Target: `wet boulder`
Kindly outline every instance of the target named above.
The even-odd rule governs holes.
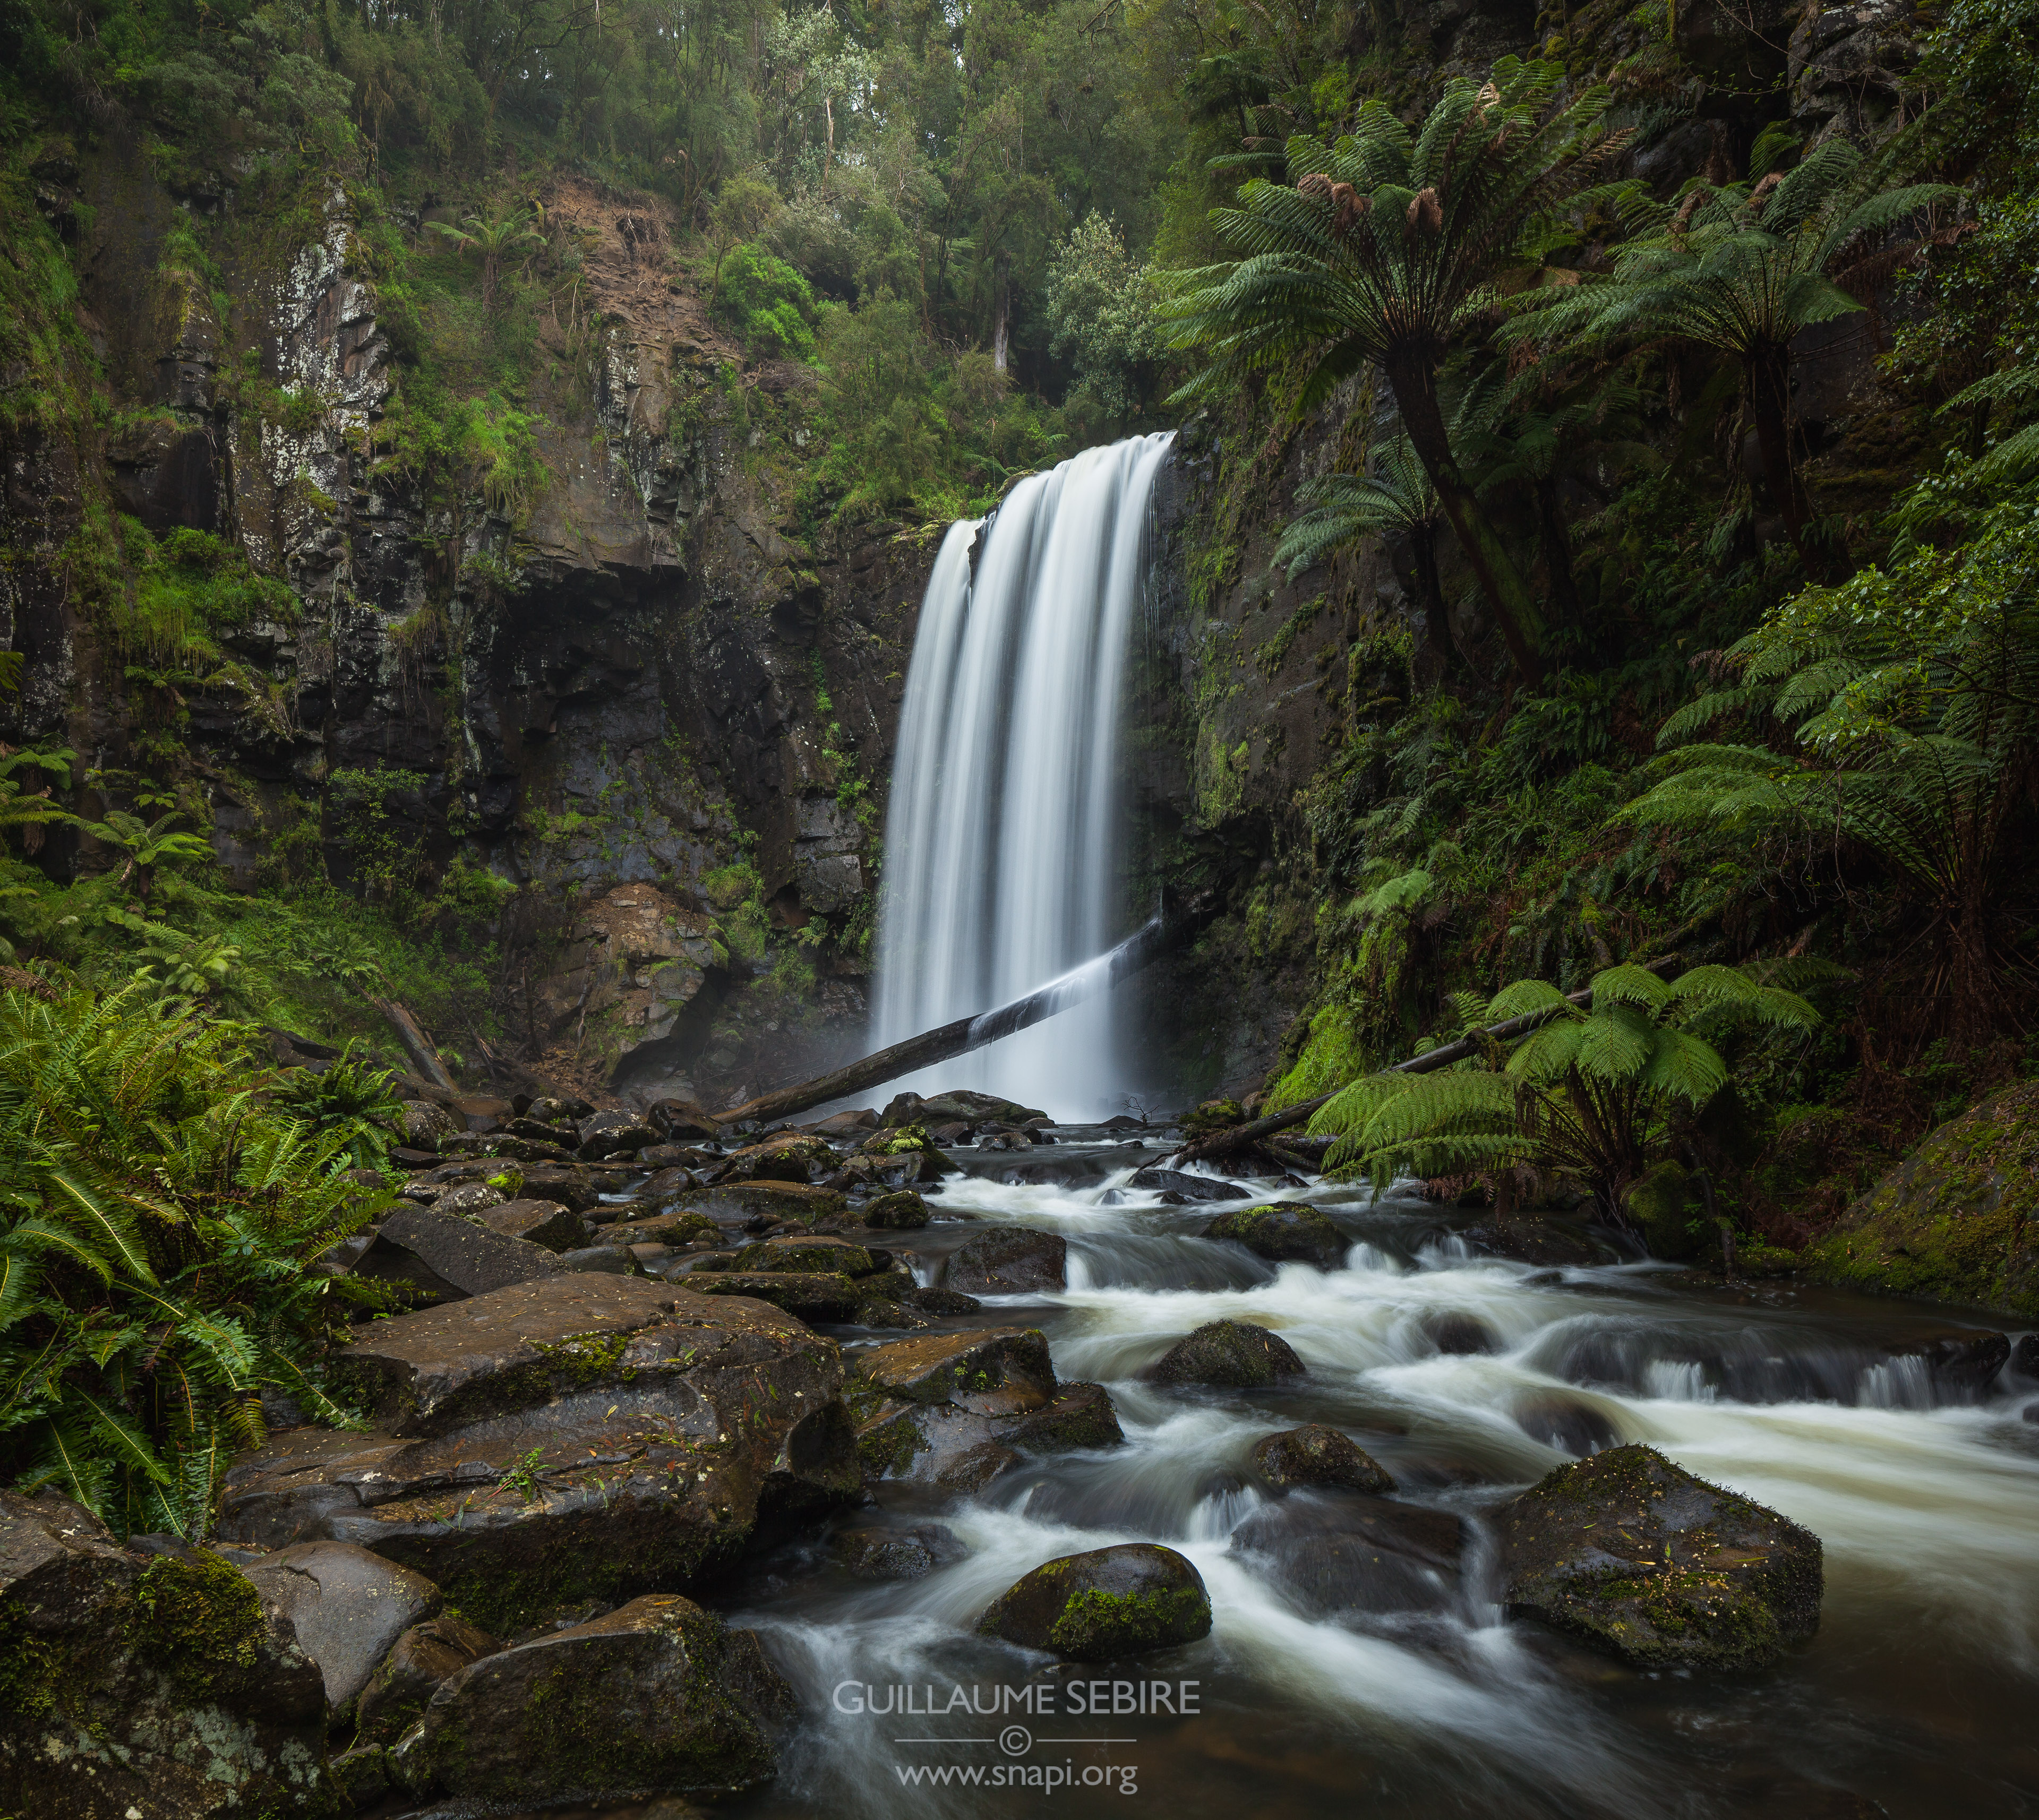
[[[321,1541],[300,1544],[249,1560],[241,1570],[261,1597],[265,1613],[319,1666],[329,1712],[336,1718],[347,1714],[397,1639],[408,1627],[438,1613],[441,1602],[438,1589],[423,1576],[352,1544]]]
[[[913,1230],[928,1225],[930,1215],[925,1200],[920,1194],[907,1189],[878,1196],[864,1208],[862,1217],[865,1225],[875,1230]]]
[[[1600,1408],[1584,1398],[1556,1391],[1530,1393],[1516,1401],[1513,1416],[1524,1433],[1541,1443],[1575,1456],[1585,1456],[1617,1445],[1620,1437],[1612,1421]]]
[[[945,1287],[973,1295],[1061,1289],[1066,1283],[1067,1242],[1061,1234],[1020,1227],[997,1226],[973,1238],[950,1257],[943,1278]]]
[[[963,1559],[967,1550],[946,1526],[930,1522],[902,1529],[859,1527],[839,1532],[831,1545],[836,1559],[855,1578],[870,1581],[898,1581],[921,1578],[939,1568]]]
[[[1920,1359],[1936,1389],[1961,1398],[1977,1397],[1987,1393],[2011,1358],[2011,1345],[2007,1336],[1999,1332],[1962,1327],[1950,1327],[1935,1332],[1910,1336],[1892,1348],[1893,1357]]]
[[[1460,1229],[1457,1235],[1469,1246],[1479,1252],[1543,1268],[1584,1268],[1620,1261],[1620,1253],[1603,1234],[1592,1233],[1580,1222],[1519,1215],[1510,1219],[1484,1222]]]
[[[574,1162],[539,1162],[523,1166],[522,1196],[560,1204],[576,1213],[588,1215],[598,1206],[598,1192],[590,1171]]]
[[[1318,1495],[1293,1497],[1255,1511],[1234,1530],[1229,1547],[1280,1586],[1306,1611],[1317,1617],[1342,1611],[1387,1613],[1441,1609],[1458,1587],[1464,1538],[1463,1522],[1456,1515],[1374,1496]]]
[[[477,1626],[458,1617],[442,1615],[408,1629],[397,1640],[360,1695],[356,1711],[358,1736],[371,1743],[393,1744],[418,1720],[436,1689],[461,1668],[502,1648],[501,1644]]]
[[[582,1217],[560,1203],[541,1200],[518,1200],[488,1208],[478,1216],[481,1225],[499,1236],[533,1244],[555,1254],[588,1246],[593,1240],[593,1230]]]
[[[1254,1446],[1252,1457],[1255,1467],[1268,1483],[1281,1490],[1300,1487],[1339,1488],[1371,1494],[1385,1493],[1395,1488],[1392,1478],[1371,1456],[1338,1430],[1312,1424],[1266,1436]]]
[[[1262,1389],[1305,1373],[1305,1366],[1287,1342],[1261,1326],[1232,1320],[1223,1320],[1202,1325],[1168,1350],[1152,1369],[1152,1376],[1161,1382]]]
[[[283,1431],[229,1472],[218,1523],[223,1538],[272,1547],[325,1538],[357,1543],[434,1581],[461,1612],[498,1634],[509,1634],[567,1606],[693,1583],[739,1553],[761,1515],[822,1511],[854,1494],[860,1481],[837,1347],[787,1314],[750,1299],[701,1296],[654,1280],[567,1273],[359,1328],[334,1372],[342,1392],[378,1424],[372,1432]]]
[[[556,1274],[560,1268],[553,1251],[521,1238],[497,1232],[480,1221],[444,1211],[444,1198],[430,1208],[403,1205],[380,1223],[374,1240],[353,1266],[354,1275],[408,1283],[421,1296],[440,1301],[461,1299]],[[491,1196],[490,1210],[503,1199],[484,1184],[454,1190],[464,1195],[478,1189]]]
[[[136,1813],[186,1820],[232,1814],[325,1816],[331,1803],[323,1769],[327,1729],[325,1686],[317,1666],[285,1632],[272,1631],[256,1587],[237,1569],[209,1550],[177,1547],[154,1554],[121,1547],[103,1524],[82,1507],[47,1493],[32,1498],[0,1490],[0,1811],[21,1820],[123,1820]]]
[[[1439,1353],[1447,1356],[1465,1356],[1491,1354],[1500,1350],[1498,1337],[1486,1321],[1475,1314],[1458,1310],[1441,1310],[1426,1313],[1420,1321],[1422,1330]]]
[[[1131,1177],[1129,1185],[1134,1189],[1176,1195],[1187,1202],[1249,1201],[1253,1198],[1248,1190],[1233,1183],[1206,1176],[1154,1166],[1141,1168]]]
[[[835,1272],[848,1277],[865,1276],[885,1267],[890,1262],[890,1253],[872,1251],[848,1239],[833,1235],[801,1234],[768,1239],[745,1247],[737,1257],[733,1268],[740,1271],[779,1271],[806,1272]]]
[[[1202,1237],[1240,1243],[1259,1257],[1270,1261],[1304,1261],[1328,1270],[1341,1265],[1351,1242],[1319,1211],[1300,1203],[1277,1203],[1250,1207],[1225,1213],[1203,1228]]]
[[[1820,1539],[1775,1511],[1693,1477],[1647,1447],[1626,1445],[1558,1469],[1498,1512],[1506,1600],[1513,1615],[1535,1617],[1589,1645],[1638,1667],[1739,1670],[1764,1667],[1816,1631],[1824,1586]]]
[[[857,1445],[867,1477],[928,1481],[952,1489],[973,1489],[1027,1453],[1050,1454],[1118,1444],[1124,1439],[1108,1395],[1099,1385],[1059,1382],[1039,1331],[1008,1328],[902,1340],[858,1355],[847,1401],[857,1423]]]
[[[720,1618],[675,1594],[644,1595],[602,1617],[483,1657],[458,1670],[435,1691],[420,1720],[390,1755],[397,1774],[412,1792],[530,1807],[567,1800],[594,1802],[644,1792],[737,1792],[769,1779],[777,1768],[774,1734],[793,1717],[794,1697],[750,1632],[729,1630]]]
[[[631,1153],[663,1142],[664,1134],[632,1112],[614,1111],[596,1113],[579,1122],[579,1143],[577,1154],[583,1162],[594,1162]]]
[[[852,1280],[839,1273],[816,1271],[756,1271],[733,1269],[726,1271],[688,1272],[688,1287],[704,1295],[717,1297],[742,1297],[763,1302],[809,1323],[845,1324],[854,1321],[868,1296]]]
[[[439,1151],[458,1128],[452,1116],[439,1106],[423,1100],[405,1101],[401,1108],[404,1142],[408,1147],[423,1151]]]
[[[685,1192],[675,1198],[674,1206],[697,1211],[718,1223],[741,1224],[750,1220],[797,1221],[811,1224],[841,1217],[848,1209],[844,1193],[822,1185],[765,1180],[741,1182],[721,1183]]]
[[[834,1170],[836,1155],[825,1139],[789,1132],[732,1153],[714,1168],[713,1178],[717,1183],[776,1180],[805,1185]]]
[[[977,1628],[981,1634],[1084,1663],[1118,1660],[1194,1641],[1209,1634],[1213,1622],[1210,1602],[1201,1576],[1190,1562],[1174,1550],[1152,1544],[1126,1544],[1064,1557],[1038,1567],[1007,1590],[984,1613]]]

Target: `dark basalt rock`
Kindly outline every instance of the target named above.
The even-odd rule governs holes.
[[[1506,1221],[1488,1222],[1459,1229],[1458,1236],[1471,1248],[1491,1255],[1546,1268],[1581,1268],[1619,1261],[1620,1254],[1611,1243],[1589,1234],[1581,1224],[1521,1215]]]
[[[1976,1397],[1986,1393],[2011,1356],[2011,1344],[2005,1334],[1991,1330],[1951,1327],[1938,1332],[1909,1337],[1892,1348],[1892,1356],[1923,1359],[1936,1386],[1961,1397]],[[2020,1344],[2030,1344],[2032,1336]]]
[[[732,1270],[710,1272],[688,1272],[687,1287],[708,1296],[753,1299],[782,1310],[804,1321],[839,1324],[853,1321],[864,1301],[873,1299],[849,1279],[838,1273],[812,1271],[769,1272]]]
[[[1555,1391],[1533,1393],[1517,1401],[1513,1412],[1518,1426],[1532,1439],[1573,1455],[1585,1456],[1617,1445],[1620,1437],[1612,1420],[1598,1408],[1582,1399]]]
[[[854,1493],[860,1481],[837,1347],[778,1310],[742,1297],[703,1297],[652,1280],[566,1275],[362,1328],[339,1372],[344,1390],[382,1425],[368,1435],[302,1429],[280,1434],[229,1472],[218,1524],[223,1538],[273,1546],[326,1538],[357,1543],[430,1578],[465,1614],[502,1635],[590,1598],[612,1601],[651,1588],[684,1587],[738,1554],[761,1515],[820,1509]]]
[[[1068,1556],[1044,1564],[1015,1583],[985,1611],[978,1625],[979,1633],[1085,1663],[1118,1660],[1195,1640],[1209,1634],[1212,1621],[1210,1602],[1201,1577],[1188,1560],[1171,1549],[1150,1544],[1126,1544]]]
[[[1288,1343],[1262,1327],[1226,1319],[1201,1326],[1169,1350],[1153,1368],[1152,1375],[1160,1382],[1247,1388],[1266,1387],[1285,1378],[1304,1374],[1306,1368]]]
[[[1279,1203],[1250,1207],[1223,1214],[1203,1229],[1202,1237],[1239,1242],[1258,1256],[1270,1261],[1304,1261],[1328,1270],[1342,1263],[1350,1242],[1322,1212],[1302,1203]]]
[[[838,1561],[856,1579],[874,1581],[908,1580],[923,1577],[936,1568],[961,1560],[967,1552],[950,1530],[940,1524],[925,1524],[903,1530],[862,1527],[842,1531],[833,1539],[833,1551]]]
[[[1255,1445],[1252,1456],[1255,1466],[1268,1483],[1283,1490],[1295,1487],[1338,1487],[1373,1495],[1394,1490],[1392,1477],[1368,1454],[1341,1431],[1323,1425],[1312,1424],[1267,1436]]]
[[[1139,1170],[1131,1177],[1129,1185],[1135,1189],[1179,1195],[1185,1202],[1222,1201],[1249,1201],[1253,1198],[1248,1190],[1232,1183],[1186,1172],[1150,1166]]]
[[[207,1550],[177,1546],[155,1555],[123,1548],[89,1511],[47,1492],[33,1499],[0,1490],[0,1811],[22,1820],[123,1820],[134,1813],[189,1820],[228,1814],[325,1816],[332,1801],[325,1784],[326,1698],[320,1669],[287,1635],[271,1632],[257,1591],[238,1570]]]
[[[991,1227],[970,1240],[950,1257],[944,1277],[944,1285],[952,1290],[975,1295],[1062,1288],[1066,1282],[1067,1242],[1061,1234],[1019,1227]]]
[[[297,1545],[245,1563],[241,1571],[257,1591],[273,1625],[287,1622],[299,1647],[321,1671],[329,1712],[336,1718],[347,1713],[394,1643],[408,1627],[436,1613],[441,1603],[439,1590],[421,1575],[351,1544],[324,1540]]]
[[[857,1356],[847,1401],[857,1420],[857,1446],[868,1477],[936,1483],[953,1489],[973,1489],[1018,1460],[1020,1449],[1039,1454],[1114,1445],[1124,1439],[1107,1393],[1096,1384],[1059,1384],[1044,1339],[1038,1330],[1008,1328],[901,1340]]]
[[[874,1252],[843,1238],[823,1234],[773,1238],[743,1248],[733,1267],[739,1271],[835,1272],[850,1278],[868,1276],[890,1264],[890,1253]]]
[[[1380,1613],[1439,1609],[1448,1602],[1458,1585],[1464,1526],[1456,1515],[1372,1496],[1297,1496],[1255,1512],[1232,1532],[1231,1551],[1251,1557],[1308,1611],[1319,1616],[1343,1610]]]
[[[1765,1666],[1816,1631],[1824,1584],[1821,1541],[1776,1512],[1692,1477],[1649,1447],[1627,1445],[1556,1469],[1498,1513],[1506,1601],[1514,1615],[1532,1617],[1638,1667],[1743,1670]]]
[[[583,1162],[594,1162],[658,1145],[664,1140],[664,1134],[632,1113],[617,1111],[597,1113],[579,1122],[578,1155]]]
[[[398,1637],[360,1696],[357,1710],[357,1736],[370,1743],[393,1744],[418,1720],[437,1687],[469,1663],[500,1650],[502,1644],[478,1627],[458,1617],[442,1616],[412,1627]]]
[[[407,1283],[422,1296],[446,1301],[482,1295],[512,1285],[557,1275],[560,1267],[553,1252],[539,1245],[495,1231],[479,1222],[442,1210],[442,1203],[427,1208],[401,1205],[382,1222],[372,1243],[352,1266],[353,1275]],[[503,1198],[484,1185],[473,1185],[491,1197],[490,1211]]]
[[[843,1192],[813,1184],[755,1180],[721,1184],[688,1192],[678,1196],[674,1205],[697,1211],[717,1223],[739,1224],[752,1219],[791,1219],[810,1224],[840,1217],[848,1208]]]
[[[590,1172],[572,1162],[539,1162],[524,1166],[522,1192],[530,1197],[556,1202],[577,1213],[587,1214],[598,1204],[598,1192]]]
[[[530,1806],[571,1799],[592,1802],[645,1792],[739,1792],[769,1778],[776,1770],[773,1733],[794,1716],[793,1694],[749,1632],[727,1630],[720,1619],[675,1594],[642,1596],[608,1615],[482,1658],[458,1671],[435,1693],[419,1724],[390,1755],[394,1769],[411,1791]]]
[[[1473,1356],[1494,1353],[1500,1349],[1498,1338],[1484,1320],[1470,1313],[1453,1310],[1433,1312],[1423,1316],[1421,1329],[1441,1354],[1449,1356]]]
[[[593,1241],[593,1230],[586,1220],[560,1203],[539,1200],[518,1200],[488,1208],[479,1216],[481,1225],[500,1236],[533,1244],[556,1254],[586,1246]]]
[[[930,1217],[926,1202],[921,1195],[907,1189],[882,1195],[868,1204],[863,1211],[864,1223],[869,1227],[882,1230],[915,1230],[927,1225]]]

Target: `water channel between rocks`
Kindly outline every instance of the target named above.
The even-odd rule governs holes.
[[[812,1534],[763,1558],[715,1601],[734,1623],[755,1628],[799,1693],[803,1710],[774,1784],[721,1811],[751,1820],[853,1815],[1165,1812],[1171,1816],[1405,1815],[1984,1816],[2038,1811],[2039,1428],[2021,1416],[2037,1387],[2008,1378],[1970,1401],[1901,1353],[1907,1337],[1949,1325],[1944,1311],[1810,1289],[1711,1285],[1651,1261],[1552,1270],[1475,1253],[1452,1230],[1477,1217],[1352,1187],[1274,1188],[1261,1199],[1309,1197],[1353,1242],[1342,1268],[1265,1265],[1238,1246],[1196,1237],[1218,1208],[1171,1205],[1122,1185],[1137,1154],[1069,1132],[1053,1152],[1055,1182],[999,1180],[1043,1167],[947,1177],[932,1226],[906,1237],[923,1280],[987,1220],[1060,1230],[1070,1245],[1065,1291],[986,1299],[982,1313],[943,1326],[1038,1325],[1061,1377],[1105,1383],[1127,1436],[1123,1447],[1027,1461],[969,1497],[887,1484],[855,1523],[945,1522],[969,1552],[918,1581],[872,1586],[850,1579]],[[1635,1673],[1502,1613],[1482,1513],[1573,1455],[1616,1440],[1648,1442],[1685,1468],[1783,1511],[1824,1541],[1827,1591],[1818,1636],[1771,1671],[1737,1678]],[[1256,1439],[1311,1420],[1349,1431],[1394,1475],[1399,1499],[1469,1520],[1464,1564],[1402,1584],[1376,1609],[1322,1612],[1232,1537],[1264,1503],[1247,1458]],[[1216,1621],[1206,1640],[1118,1668],[1064,1667],[972,1634],[982,1610],[1021,1573],[1054,1556],[1129,1540],[1161,1541],[1188,1556],[1207,1581]],[[1292,1386],[1257,1392],[1165,1388],[1141,1375],[1171,1343],[1202,1323],[1231,1315],[1278,1329],[1308,1367]],[[1097,1678],[1196,1683],[1194,1715],[1072,1716]],[[982,1707],[1039,1681],[1057,1690],[1052,1720],[1033,1713],[947,1711],[959,1685]],[[849,1711],[865,1685],[896,1707],[909,1684],[912,1716]],[[998,1741],[1016,1717],[1035,1742],[1014,1754]],[[849,1349],[895,1336],[837,1329]],[[1043,1795],[1055,1765],[1075,1786]]]

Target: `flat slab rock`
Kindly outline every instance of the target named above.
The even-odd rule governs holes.
[[[857,1421],[857,1448],[867,1477],[932,1482],[951,1490],[973,1491],[1019,1461],[1023,1453],[1049,1454],[1120,1444],[1124,1436],[1109,1397],[1100,1385],[1058,1382],[1043,1337],[1038,1329],[1009,1328],[906,1340],[855,1355],[847,1401]]]
[[[853,1494],[861,1481],[837,1346],[779,1310],[736,1297],[708,1298],[636,1280],[568,1276],[376,1324],[356,1342],[355,1381],[382,1425],[375,1433],[287,1431],[228,1473],[218,1523],[222,1538],[275,1548],[320,1539],[355,1543],[425,1575],[465,1616],[506,1634],[567,1605],[685,1585],[739,1553],[761,1513],[826,1507]]]
[[[395,1774],[412,1792],[514,1803],[518,1808],[569,1799],[597,1801],[666,1792],[734,1793],[769,1779],[777,1769],[773,1734],[794,1716],[794,1695],[750,1632],[729,1630],[719,1618],[682,1596],[644,1595],[601,1617],[481,1658],[455,1672],[434,1694],[420,1720],[391,1754]]]
[[[979,1633],[1078,1661],[1102,1662],[1121,1659],[1198,1640],[1211,1630],[1213,1613],[1206,1588],[1193,1564],[1174,1550],[1152,1544],[1126,1544],[1074,1555],[1043,1564],[1015,1583],[987,1609],[978,1624]]]
[[[1742,1670],[1766,1666],[1817,1630],[1824,1587],[1820,1539],[1778,1513],[1693,1477],[1649,1447],[1627,1445],[1557,1469],[1498,1513],[1506,1601],[1512,1614],[1534,1617],[1638,1667]]]
[[[436,1615],[442,1602],[438,1588],[421,1575],[353,1544],[321,1540],[296,1545],[241,1564],[241,1571],[260,1594],[265,1611],[288,1625],[299,1647],[321,1669],[328,1710],[336,1716],[349,1712],[397,1639],[414,1624]]]
[[[560,1268],[552,1250],[521,1237],[498,1230],[455,1211],[401,1204],[378,1227],[374,1242],[352,1268],[355,1275],[408,1281],[425,1294],[448,1299],[482,1295],[514,1284],[555,1275]],[[503,1197],[484,1185],[473,1185],[492,1196],[486,1211],[493,1211]]]

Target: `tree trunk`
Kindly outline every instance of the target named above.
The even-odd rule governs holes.
[[[1789,354],[1786,349],[1775,347],[1752,357],[1747,365],[1747,378],[1759,446],[1767,482],[1808,577],[1817,581],[1824,574],[1824,565],[1816,564],[1807,541],[1809,503],[1790,453],[1788,423]]]
[[[1540,653],[1544,628],[1532,594],[1493,525],[1457,468],[1436,393],[1434,367],[1413,360],[1389,363],[1385,370],[1412,447],[1422,463],[1496,620],[1517,672],[1532,688],[1541,684],[1545,673]]]
[[[1550,582],[1551,596],[1565,623],[1576,628],[1580,622],[1580,606],[1568,533],[1561,506],[1555,476],[1547,476],[1534,483],[1540,540]]]
[[[459,1091],[431,1045],[408,1011],[397,1001],[378,999],[373,1002],[391,1026],[420,1075],[450,1094]]]
[[[996,370],[1002,374],[1008,371],[1009,349],[1009,276],[1008,256],[1001,252],[994,258],[994,320],[992,351]]]

